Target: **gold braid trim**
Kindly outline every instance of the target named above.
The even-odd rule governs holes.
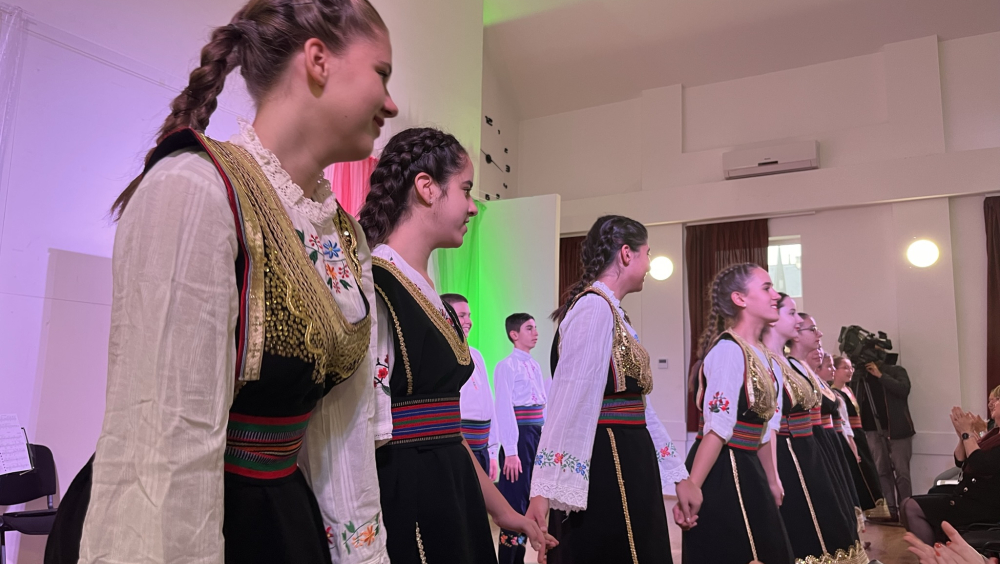
[[[847,549],[837,549],[833,555],[825,554],[819,557],[811,556],[795,560],[795,564],[868,564],[870,560],[866,553],[860,540],[857,540],[855,544]]]
[[[791,437],[786,437],[787,445],[799,478],[800,484],[804,494],[820,545],[822,553],[825,555],[828,553],[822,533],[811,498],[807,485],[798,460],[793,448]]]
[[[638,381],[643,394],[648,394],[652,391],[653,383],[649,354],[641,344],[630,333],[625,323],[627,316],[623,319],[609,297],[597,287],[589,286],[582,291],[574,300],[570,308],[581,298],[588,293],[593,293],[603,298],[608,303],[614,316],[615,328],[613,332],[612,349],[612,361],[616,372],[615,392],[625,391],[626,387],[625,378],[628,377]]]
[[[391,262],[380,257],[372,257],[373,264],[382,267],[393,275],[403,286],[406,290],[417,302],[425,312],[428,317],[445,338],[451,347],[459,363],[464,366],[469,366],[472,362],[468,344],[464,339],[460,338],[456,330],[442,312],[435,307],[414,282],[401,272],[397,266]]]
[[[419,527],[419,523],[415,523],[415,533],[418,551],[421,564],[427,564],[427,561],[425,552]]]
[[[802,406],[802,409],[807,411],[820,403],[819,391],[813,383],[801,375],[791,367],[786,358],[776,354],[769,350],[766,350],[768,357],[772,358],[778,362],[783,376],[784,386],[795,403],[791,407],[798,405]]]
[[[729,455],[731,462],[736,489],[741,510],[744,521],[748,539],[750,544],[753,558],[754,561],[758,561],[758,557],[752,532],[742,496],[736,459],[732,449],[729,449]]]
[[[371,306],[362,319],[355,324],[347,320],[330,291],[303,250],[302,244],[272,186],[255,160],[246,150],[230,143],[224,143],[199,135],[211,154],[225,171],[239,197],[244,219],[252,214],[258,223],[265,257],[253,268],[263,270],[263,350],[269,353],[313,363],[313,381],[320,385],[325,382],[335,385],[344,381],[356,371],[368,354],[368,346],[371,341]],[[356,238],[342,242],[348,254],[357,257]],[[250,326],[251,336],[256,337],[257,328]],[[259,377],[259,361],[255,359],[255,368]],[[250,322],[257,323],[252,312]],[[250,290],[254,290],[253,279]]]
[[[619,486],[622,499],[622,504],[632,558],[633,564],[638,564],[638,560],[633,535],[625,489],[621,469],[615,438],[611,428],[607,428],[614,461]]]
[[[769,366],[765,367],[763,363],[750,344],[730,329],[725,332],[742,348],[745,359],[745,387],[750,410],[766,421],[770,420],[774,416],[777,405],[777,394],[774,384],[774,375]],[[767,350],[762,345],[760,349]]]
[[[407,395],[412,395],[413,391],[413,379],[405,343],[401,330],[400,324],[391,303],[386,296],[382,289],[376,284],[375,288],[384,300],[393,320],[395,327],[395,331],[398,338],[403,359],[405,372],[407,380]]]

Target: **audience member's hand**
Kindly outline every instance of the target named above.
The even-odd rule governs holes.
[[[932,547],[924,543],[911,533],[904,534],[904,540],[911,545],[908,550],[918,556],[921,564],[1000,564],[996,558],[986,559],[968,544],[954,528],[948,522],[942,522],[942,529],[950,540],[946,545],[938,543]]]
[[[975,434],[978,438],[985,434],[987,431],[988,426],[987,422],[982,419],[982,417],[977,414],[973,414],[973,429]]]
[[[882,374],[879,368],[875,362],[870,362],[866,364],[867,371],[873,376],[877,378],[881,378]]]
[[[970,413],[964,411],[958,406],[952,408],[951,419],[956,432],[960,437],[964,433],[972,434],[976,433],[975,427],[977,426],[976,416]]]

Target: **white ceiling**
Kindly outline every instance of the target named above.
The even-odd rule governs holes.
[[[717,82],[878,52],[884,44],[934,35],[944,40],[1000,31],[1000,0],[484,0],[484,51],[513,99],[522,120],[633,98],[645,89],[678,84],[690,86]]]

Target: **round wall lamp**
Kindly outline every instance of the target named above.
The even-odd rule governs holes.
[[[940,254],[937,246],[934,242],[924,239],[920,239],[910,244],[906,252],[907,259],[913,265],[921,268],[925,268],[934,264],[938,259]]]
[[[668,258],[664,256],[658,256],[653,259],[650,264],[650,273],[653,278],[660,281],[667,279],[672,275],[674,268],[672,261]]]

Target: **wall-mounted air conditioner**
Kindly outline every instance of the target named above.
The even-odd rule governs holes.
[[[738,149],[723,154],[723,165],[726,180],[733,179],[815,169],[819,167],[818,149],[818,141],[811,140],[772,146]]]

